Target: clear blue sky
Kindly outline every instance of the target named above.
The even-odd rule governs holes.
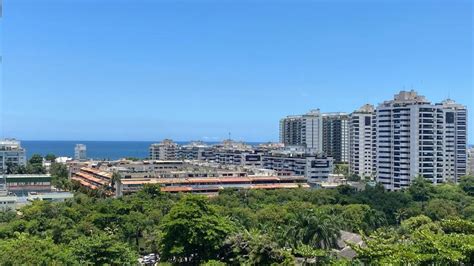
[[[351,111],[366,103],[376,104],[392,98],[399,90],[414,88],[435,103],[449,96],[470,108],[470,143],[474,143],[473,51],[473,6],[471,1],[410,1],[406,0],[370,1],[190,1],[37,0],[4,0],[2,30],[3,77],[1,111],[4,137],[44,140],[159,140],[163,138],[218,140],[225,138],[230,131],[233,138],[250,141],[278,140],[278,120],[285,115],[303,113],[312,108],[319,108],[323,111]]]

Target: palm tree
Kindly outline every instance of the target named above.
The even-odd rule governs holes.
[[[291,219],[286,231],[285,237],[288,245],[295,248],[302,244],[309,245],[314,247],[328,249],[335,246],[340,235],[340,230],[337,222],[334,216],[329,215],[322,212],[316,212],[312,210],[296,213],[293,219]]]
[[[122,179],[121,174],[116,171],[114,171],[111,177],[110,183],[112,188],[115,188],[115,184]]]

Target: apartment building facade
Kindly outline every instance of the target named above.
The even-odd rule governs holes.
[[[333,158],[336,163],[349,163],[349,115],[346,113],[324,113],[322,116],[322,149],[324,154]]]
[[[169,139],[166,139],[161,142],[150,145],[149,152],[149,159],[152,160],[176,160],[177,158],[177,152],[179,147],[176,143]]]
[[[333,160],[331,157],[302,154],[295,155],[283,154],[269,154],[263,156],[263,168],[276,171],[278,173],[289,173],[293,175],[299,175],[307,177],[307,183],[314,183],[326,180],[333,171]]]
[[[15,166],[26,166],[26,153],[25,149],[21,146],[21,142],[17,140],[13,139],[5,139],[0,141],[0,174],[7,173],[8,171],[8,166],[14,167]]]
[[[211,150],[210,146],[201,141],[196,141],[185,145],[179,146],[176,152],[176,155],[177,159],[184,160],[204,160],[206,153],[207,152]]]
[[[87,160],[87,149],[86,145],[82,144],[76,144],[74,152],[74,159],[78,161],[83,161]]]
[[[318,108],[303,115],[295,116],[288,116],[280,120],[280,142],[287,146],[298,146],[306,148],[310,152],[318,154],[322,153],[323,149],[322,120],[322,116]]]
[[[371,179],[375,176],[373,160],[373,151],[375,134],[373,132],[373,124],[374,126],[373,118],[375,113],[375,109],[373,105],[367,104],[350,114],[349,123],[349,168],[350,174],[357,175],[364,179]]]
[[[389,190],[395,190],[408,187],[413,179],[418,176],[422,176],[434,184],[443,183],[449,180],[456,182],[462,176],[466,174],[467,158],[467,111],[465,107],[457,104],[451,99],[438,104],[432,104],[424,97],[413,91],[402,91],[392,99],[381,104],[375,110],[375,154],[374,159],[376,175],[376,180],[381,183]]]
[[[469,175],[474,175],[474,147],[470,147],[468,150],[468,167],[467,171]]]

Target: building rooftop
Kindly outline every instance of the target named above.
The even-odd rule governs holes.
[[[142,178],[122,179],[121,183],[125,185],[151,184],[200,184],[211,183],[215,184],[217,183],[221,184],[232,183],[250,183],[258,181],[272,181],[278,183],[278,182],[297,181],[304,181],[307,179],[302,176],[290,176],[286,177],[270,176],[254,176],[250,177],[231,177],[209,178]]]
[[[13,139],[1,139],[0,142],[0,151],[24,151],[24,150],[21,146],[20,141]]]
[[[8,174],[3,176],[8,179],[15,178],[51,178],[51,175],[47,174]]]
[[[355,113],[373,113],[375,111],[375,107],[373,105],[369,104],[366,104],[364,105],[354,112]]]
[[[429,104],[429,102],[424,96],[420,95],[416,92],[416,91],[413,90],[409,91],[401,91],[397,94],[395,95],[393,100],[386,101],[381,104],[382,106],[399,105],[421,104]]]

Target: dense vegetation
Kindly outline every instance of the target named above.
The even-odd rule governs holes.
[[[6,174],[45,174],[46,170],[44,166],[43,165],[43,158],[40,154],[35,154],[27,161],[26,166],[20,165],[15,165],[10,162],[6,162]],[[45,159],[50,159],[52,163],[56,157],[54,155],[50,154],[45,157]]]
[[[175,195],[162,193],[157,186],[148,186],[138,193],[117,199],[92,197],[79,192],[73,199],[63,203],[36,202],[17,213],[5,212],[0,214],[0,265],[35,264],[120,264],[135,263],[139,254],[154,253],[160,254],[162,262],[219,265],[223,263],[263,265],[278,264],[294,265],[296,256],[301,263],[335,264],[381,264],[444,265],[474,264],[474,177],[465,177],[459,185],[447,184],[434,186],[419,177],[408,190],[396,192],[385,191],[381,186],[368,187],[360,192],[346,185],[334,190],[308,190],[302,189],[269,191],[237,190],[223,190],[218,197],[209,198],[193,195]],[[367,245],[362,246],[352,245],[358,256],[351,262],[337,257],[333,250],[342,230],[362,234]]]

